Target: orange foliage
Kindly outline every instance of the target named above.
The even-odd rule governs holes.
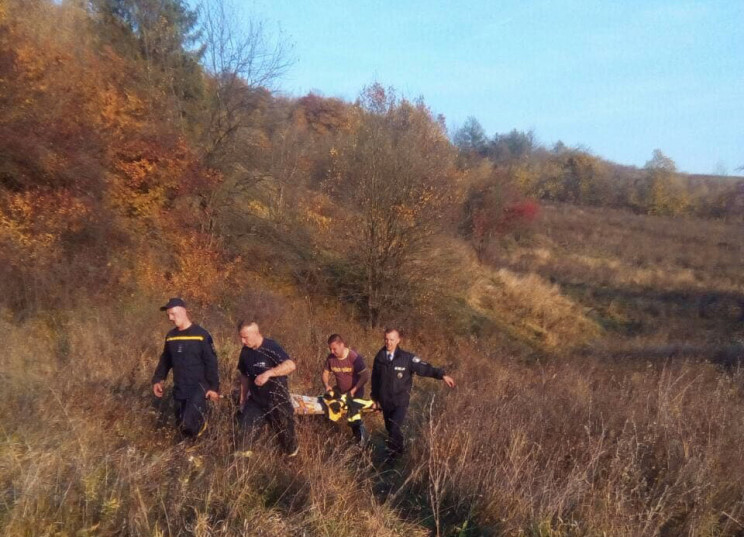
[[[163,255],[150,249],[142,248],[138,253],[133,276],[139,288],[147,291],[151,294],[180,295],[200,303],[208,303],[224,292],[239,284],[239,274],[238,269],[241,263],[241,258],[230,259],[226,258],[220,244],[213,241],[211,237],[196,232],[176,234],[170,237],[168,254],[164,260]]]
[[[56,257],[59,252],[58,248],[64,234],[79,231],[90,214],[90,207],[66,190],[50,191],[36,191],[7,193],[0,202],[0,241],[21,254],[22,259],[15,260],[25,262],[32,261],[39,262]]]
[[[350,125],[348,107],[344,102],[338,99],[328,98],[324,98],[312,93],[310,93],[298,100],[298,113],[295,118],[296,122],[301,121],[310,127],[315,133],[323,135],[341,130],[348,130]]]
[[[202,203],[178,204],[178,198],[206,197],[222,179],[221,173],[203,168],[196,150],[177,128],[161,119],[169,98],[147,87],[146,66],[97,41],[85,11],[68,4],[57,6],[50,2],[27,4],[11,1],[0,14],[0,182],[0,243],[24,271],[35,270],[44,261],[59,260],[67,247],[79,261],[89,253],[79,241],[92,240],[112,241],[111,232],[130,246],[126,252],[100,250],[89,255],[125,255],[117,263],[120,284],[129,279],[157,292],[170,287],[197,297],[207,296],[210,288],[221,285],[233,265],[224,261],[214,240],[198,233],[207,217]],[[104,266],[96,256],[86,266]],[[100,226],[100,222],[116,223],[110,227]]]
[[[111,197],[112,204],[126,216],[139,217],[155,217],[177,190],[180,178],[190,164],[190,155],[182,140],[178,140],[173,147],[165,147],[154,140],[133,139],[116,148],[112,156]]]

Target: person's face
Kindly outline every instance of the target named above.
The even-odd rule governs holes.
[[[242,328],[239,333],[241,342],[246,346],[252,349],[256,349],[260,346],[261,342],[261,338],[258,329],[254,326],[249,325]]]
[[[186,309],[180,306],[176,306],[167,310],[168,319],[178,328],[181,328],[188,324],[188,317]]]
[[[385,334],[385,347],[388,352],[394,352],[400,340],[399,332],[395,331]]]
[[[336,358],[343,359],[344,357],[346,347],[344,342],[336,342],[330,343],[329,347],[330,351]]]

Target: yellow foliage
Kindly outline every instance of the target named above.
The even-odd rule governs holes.
[[[691,202],[689,194],[676,176],[658,171],[653,171],[650,182],[649,195],[649,211],[651,214],[664,215],[678,215],[686,213],[691,206]]]
[[[305,218],[308,223],[312,224],[321,231],[328,231],[330,227],[332,219],[310,209],[305,212]]]
[[[248,204],[248,210],[253,214],[261,218],[269,218],[270,214],[268,207],[260,202],[256,200],[251,200]]]
[[[141,118],[145,113],[146,109],[144,101],[140,97],[128,92],[122,94],[121,88],[109,87],[98,92],[96,109],[100,110],[99,115],[101,124],[106,128],[119,130],[126,129],[138,129],[142,127],[144,123]]]
[[[114,172],[109,177],[111,188],[110,193],[112,205],[128,216],[157,218],[170,197],[185,186],[185,177],[194,164],[195,158],[184,139],[179,139],[173,147],[165,147],[143,141],[133,141],[120,148],[114,157],[113,168]]]
[[[539,177],[531,170],[527,167],[521,166],[513,170],[513,173],[515,182],[523,193],[528,194],[534,194],[536,185]]]
[[[219,244],[211,240],[209,236],[175,230],[164,237],[168,248],[168,259],[164,260],[161,253],[151,250],[144,246],[137,253],[137,261],[132,274],[125,274],[124,279],[134,278],[139,286],[151,293],[162,293],[168,289],[170,294],[186,296],[191,300],[206,303],[212,301],[217,293],[238,284],[240,277],[238,270],[242,262],[241,258],[226,259]]]
[[[64,233],[78,231],[89,215],[89,207],[66,191],[48,192],[27,191],[6,194],[5,198],[0,206],[0,240],[6,241],[28,255],[28,259],[38,259],[52,256],[55,253],[53,249],[57,244]]]

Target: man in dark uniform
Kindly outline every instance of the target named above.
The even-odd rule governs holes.
[[[241,322],[238,327],[240,338],[243,345],[237,367],[240,372],[240,411],[238,415],[239,421],[250,441],[267,420],[279,439],[281,447],[289,457],[293,457],[299,452],[294,427],[294,411],[288,390],[287,375],[296,370],[296,365],[277,342],[261,335],[258,325],[254,322]]]
[[[218,400],[219,382],[217,359],[211,335],[205,329],[190,321],[184,301],[180,298],[172,298],[159,310],[167,312],[168,318],[175,326],[166,336],[163,351],[152,379],[153,393],[160,399],[163,395],[163,386],[169,371],[173,369],[174,387],[173,394],[175,405],[176,425],[183,434],[190,437],[198,436],[206,426],[207,399]]]
[[[338,334],[334,334],[329,337],[328,342],[330,353],[326,360],[326,365],[322,373],[322,379],[326,392],[332,390],[330,383],[331,373],[335,378],[337,391],[343,394],[347,394],[353,398],[363,399],[364,395],[364,385],[370,380],[370,373],[365,364],[363,357],[354,350],[346,346],[342,337]],[[360,415],[358,419],[348,422],[356,439],[361,445],[365,445],[368,439],[368,435]]]
[[[371,383],[371,396],[383,413],[385,426],[389,436],[387,445],[390,456],[395,457],[403,453],[404,449],[404,438],[401,430],[408,409],[413,381],[413,374],[442,380],[451,388],[456,387],[453,378],[445,374],[444,370],[432,366],[411,353],[399,348],[400,337],[398,329],[388,328],[385,332],[385,345],[377,354],[374,359]]]

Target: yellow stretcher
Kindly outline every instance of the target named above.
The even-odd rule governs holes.
[[[351,422],[360,420],[362,413],[374,411],[374,402],[370,400],[350,397],[348,394],[341,394],[332,390],[320,396],[309,396],[297,394],[290,394],[291,399],[294,409],[295,415],[326,415],[331,421],[339,421],[342,417],[346,416],[347,421]]]

